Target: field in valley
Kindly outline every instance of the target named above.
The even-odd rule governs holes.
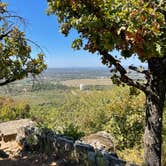
[[[98,86],[96,85],[105,86],[111,86],[112,84],[112,82],[110,78],[102,78],[98,79],[78,79],[62,81],[60,83],[67,86],[72,87],[80,87],[81,84],[89,86],[88,85]]]

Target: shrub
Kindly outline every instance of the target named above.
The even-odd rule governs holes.
[[[118,156],[123,159],[127,161],[129,161],[137,164],[141,166],[143,161],[143,148],[140,148],[140,146],[136,146],[134,147],[129,149],[125,149],[117,152]]]
[[[115,100],[109,107],[109,116],[110,118],[105,125],[104,128],[106,131],[111,133],[115,137],[116,143],[115,141],[116,147],[117,149],[121,149],[130,148],[137,145],[141,145],[142,141],[142,138],[144,130],[144,119],[145,115],[144,100],[143,94],[131,96],[130,93],[126,92],[128,93],[121,94],[117,97],[120,99]]]
[[[29,114],[30,108],[30,106],[24,102],[20,102],[14,101],[14,100],[10,98],[0,97],[0,122],[8,121],[13,120],[24,118],[29,118],[30,116],[30,112]]]
[[[63,132],[62,133],[67,136],[71,137],[75,140],[77,140],[84,136],[85,135],[84,132],[81,132],[78,127],[71,123],[72,124],[70,124],[63,128]]]

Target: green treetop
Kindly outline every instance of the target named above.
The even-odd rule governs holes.
[[[4,3],[0,1],[0,86],[5,85],[16,80],[22,79],[30,74],[34,76],[42,72],[46,67],[43,57],[44,57],[43,53],[39,53],[36,57],[32,57],[30,53],[31,53],[31,48],[28,44],[28,39],[26,39],[24,32],[20,31],[19,28],[16,23],[19,21],[23,21],[23,19],[19,16],[13,15],[8,11],[7,10],[7,5]]]

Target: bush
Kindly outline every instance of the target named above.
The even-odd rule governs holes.
[[[10,98],[0,97],[0,122],[8,121],[13,120],[24,118],[29,118],[30,116],[30,106],[24,102],[20,102],[14,101],[14,100]]]
[[[84,132],[81,132],[78,127],[71,123],[72,124],[70,124],[63,128],[63,132],[62,133],[67,136],[71,137],[75,140],[77,140],[84,136],[85,135]]]
[[[118,156],[123,159],[127,161],[129,161],[137,164],[141,166],[143,161],[143,148],[140,148],[140,146],[136,146],[134,147],[129,149],[125,149],[117,152]]]
[[[115,142],[117,150],[118,149],[120,149],[131,148],[137,145],[141,145],[144,129],[144,121],[145,114],[144,103],[144,99],[143,94],[131,96],[130,93],[119,94],[119,99],[114,101],[109,107],[109,116],[110,118],[105,125],[104,128],[106,131],[111,133],[115,138],[116,142]]]
[[[124,88],[116,86],[111,88],[111,90],[97,91],[86,91],[72,90],[71,92],[61,95],[60,102],[58,99],[60,98],[54,98],[51,105],[44,105],[32,108],[32,115],[36,117],[41,119],[44,123],[48,123],[48,127],[53,129],[62,131],[63,126],[73,123],[80,131],[84,131],[86,135],[89,134],[105,130],[113,135],[116,139],[120,149],[127,148],[131,147],[137,144],[141,144],[141,140],[143,131],[144,119],[144,102],[145,98],[142,92],[135,96],[131,96],[129,87]]]

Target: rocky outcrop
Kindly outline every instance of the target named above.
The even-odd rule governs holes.
[[[17,136],[17,141],[24,149],[37,150],[41,152],[49,153],[52,154],[56,154],[56,156],[63,159],[68,165],[72,165],[74,164],[78,166],[120,166],[131,165],[129,166],[133,165],[125,161],[118,159],[118,157],[104,149],[98,149],[88,144],[86,144],[80,141],[75,141],[71,138],[61,135],[56,134],[52,131],[44,129],[39,129],[33,126],[25,126],[27,127],[22,127],[18,129]]]
[[[3,140],[5,142],[11,141],[16,139],[17,134],[17,130],[22,126],[36,125],[35,124],[35,122],[34,122],[29,119],[21,119],[19,120],[15,120],[7,122],[0,123],[0,140]]]
[[[94,148],[99,149],[105,150],[109,151],[114,152],[115,150],[113,142],[113,137],[108,133],[104,131],[99,131],[99,132],[92,134],[89,135],[82,138],[82,139],[84,143],[92,145]]]

